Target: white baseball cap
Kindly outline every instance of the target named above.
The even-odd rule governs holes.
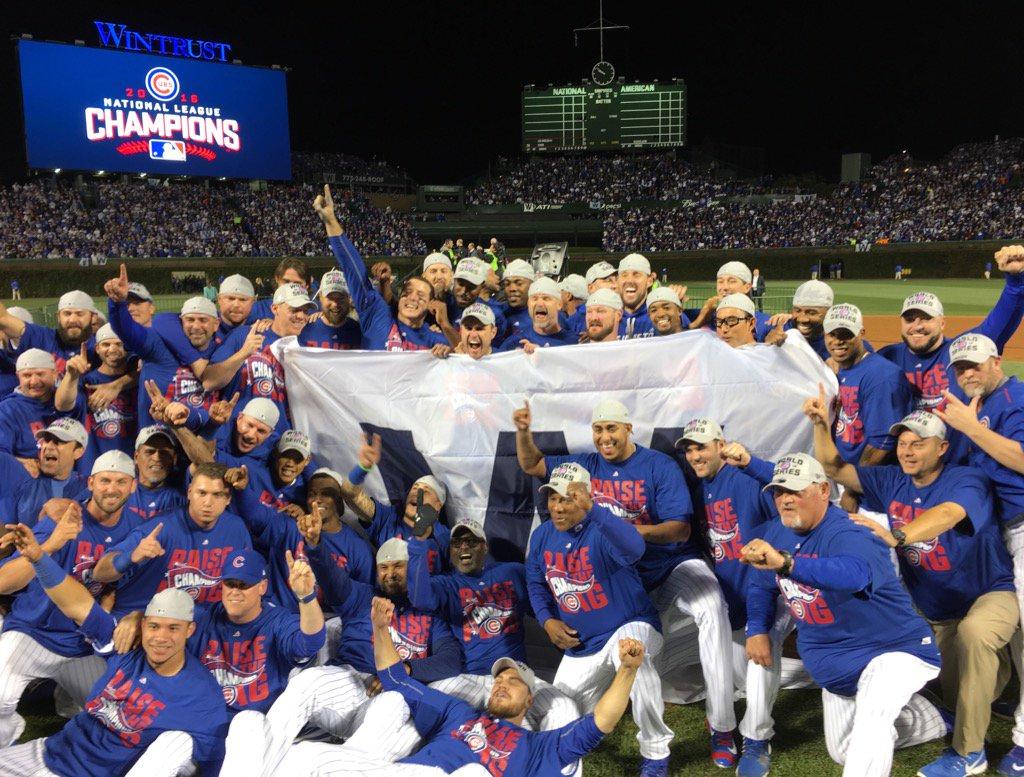
[[[535,271],[531,264],[521,259],[516,259],[508,263],[503,274],[503,278],[525,278],[532,281],[536,275]]]
[[[261,397],[256,397],[248,401],[241,411],[241,414],[263,423],[270,427],[271,429],[275,428],[280,418],[280,411],[276,404],[267,398]]]
[[[23,370],[38,369],[56,370],[56,365],[53,353],[36,348],[32,348],[25,351],[18,356],[15,366],[15,371],[19,372]]]
[[[725,263],[718,269],[716,277],[730,276],[735,277],[747,284],[752,283],[752,273],[748,266],[744,263],[739,261],[731,261]]]
[[[600,261],[590,266],[586,273],[585,279],[588,285],[597,280],[606,278],[617,273],[618,271],[615,266],[606,261]]]
[[[59,298],[57,306],[57,311],[68,309],[84,310],[91,311],[95,310],[95,306],[91,297],[83,291],[77,290],[73,290],[64,294]]]
[[[762,491],[779,488],[791,491],[800,491],[813,484],[828,482],[821,464],[814,457],[804,453],[796,453],[783,456],[775,464],[772,480],[769,484],[763,487]]]
[[[127,296],[130,297],[134,296],[142,300],[152,302],[153,299],[151,294],[145,285],[135,282],[131,282],[128,286]]]
[[[375,559],[377,564],[392,562],[409,561],[408,544],[405,540],[398,537],[392,537],[382,544],[377,551]]]
[[[819,280],[809,280],[800,285],[794,293],[792,305],[802,307],[822,307],[827,308],[832,307],[834,300],[834,293],[829,285]]]
[[[115,472],[127,475],[135,479],[136,474],[133,459],[121,450],[112,450],[104,453],[95,459],[90,475],[95,475],[101,472]]]
[[[255,297],[255,290],[250,280],[244,276],[239,274],[234,274],[224,279],[219,288],[219,294],[225,294],[249,297]]]
[[[97,344],[108,340],[116,340],[120,341],[121,339],[113,329],[109,323],[100,327],[95,334],[95,341]]]
[[[626,424],[631,424],[631,421],[628,410],[624,404],[614,399],[603,399],[594,408],[592,412],[591,424],[602,422],[614,422]]]
[[[55,420],[47,427],[36,432],[34,436],[38,439],[44,435],[50,435],[64,442],[74,442],[85,448],[88,441],[88,435],[83,425],[75,419],[68,417],[63,417]]]
[[[935,437],[941,440],[946,438],[946,427],[943,421],[935,414],[924,410],[916,410],[907,415],[899,422],[891,426],[889,430],[890,435],[897,437],[905,430],[909,430],[922,438]]]
[[[303,459],[308,458],[311,454],[311,440],[307,435],[298,430],[291,429],[284,432],[281,436],[276,446],[276,450],[281,453],[291,450],[297,451],[301,454]]]
[[[326,296],[332,293],[340,292],[343,293],[350,293],[343,273],[337,269],[332,269],[323,274],[320,285],[320,293]]]
[[[620,295],[611,289],[607,288],[601,288],[588,296],[586,303],[588,309],[594,307],[608,307],[617,310],[623,310],[624,305]]]
[[[471,257],[467,257],[460,261],[454,273],[454,278],[464,280],[475,286],[478,286],[484,283],[488,274],[488,266],[478,259]]]
[[[487,538],[483,526],[475,520],[468,518],[461,518],[456,521],[454,526],[451,530],[450,536],[454,539],[456,533],[462,530],[469,532],[480,539],[486,542]]]
[[[164,617],[189,622],[194,620],[194,600],[184,589],[176,588],[167,588],[154,595],[148,604],[143,615],[147,617]]]
[[[949,347],[949,361],[951,365],[962,360],[976,364],[984,363],[990,358],[999,356],[998,349],[995,343],[985,335],[977,333],[967,333],[956,338]]]
[[[728,308],[741,310],[750,316],[755,316],[755,310],[754,304],[750,297],[745,294],[738,293],[734,293],[722,297],[717,306],[716,311]]]
[[[312,480],[313,478],[322,476],[331,478],[337,483],[339,487],[343,486],[345,479],[342,474],[332,469],[325,467],[321,467],[314,471],[308,480]]]
[[[488,304],[476,302],[464,308],[460,321],[464,321],[468,318],[475,319],[485,326],[492,326],[496,325],[496,318],[493,310]]]
[[[512,669],[516,671],[520,678],[527,686],[532,696],[535,692],[537,679],[535,674],[530,667],[523,662],[514,659],[510,657],[502,657],[495,661],[491,669],[492,678],[497,678],[499,674],[507,669]]]
[[[418,478],[414,481],[413,486],[418,484],[426,486],[432,490],[443,506],[446,501],[447,492],[445,487],[433,476],[427,475]]]
[[[682,309],[682,302],[677,293],[670,288],[665,286],[660,286],[648,293],[646,301],[649,309],[651,304],[659,302],[668,302],[673,304]]]
[[[830,307],[823,320],[823,328],[826,333],[830,333],[840,329],[848,330],[855,336],[859,335],[863,329],[863,318],[860,309],[850,303],[844,303]]]
[[[724,434],[719,424],[712,419],[705,417],[699,417],[690,420],[686,425],[682,435],[673,445],[678,448],[682,447],[688,442],[694,442],[705,444],[714,440],[724,440]]]
[[[587,282],[584,277],[578,274],[569,274],[558,283],[559,291],[568,292],[574,299],[586,300],[588,296]]]
[[[202,296],[195,296],[183,302],[179,317],[192,314],[210,316],[208,317],[217,318],[219,314],[214,302]]]
[[[7,312],[25,323],[34,323],[34,319],[31,313],[26,308],[18,306],[7,307]]]
[[[560,292],[557,283],[551,278],[546,276],[538,278],[532,282],[529,288],[528,296],[542,295],[547,295],[552,296],[560,300]]]
[[[640,272],[646,275],[650,275],[651,271],[650,261],[642,255],[637,253],[631,253],[626,256],[619,262],[617,271],[620,273],[631,270]]]
[[[144,427],[139,430],[135,443],[135,450],[137,450],[155,436],[163,436],[169,440],[173,444],[177,443],[172,432],[164,424],[155,424]]]
[[[553,469],[547,483],[541,486],[539,490],[550,490],[564,497],[568,496],[568,491],[571,484],[578,483],[590,485],[591,477],[589,471],[578,463],[572,462],[564,462]]]
[[[945,315],[942,303],[935,294],[927,292],[916,292],[905,299],[901,311],[901,315],[911,310],[917,310],[925,313],[930,317],[937,317]]]
[[[446,266],[449,270],[452,269],[452,264],[450,258],[445,254],[438,252],[433,252],[426,256],[423,261],[422,270],[424,271],[429,267],[436,264],[441,264]]]
[[[315,304],[309,299],[308,292],[301,284],[289,283],[278,287],[273,296],[272,304],[286,304],[293,308],[315,308]]]

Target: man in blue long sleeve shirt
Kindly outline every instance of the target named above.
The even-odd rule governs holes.
[[[56,408],[54,399],[57,374],[54,359],[49,352],[38,349],[29,349],[19,356],[16,363],[16,369],[19,385],[12,394],[0,402],[0,451],[9,453],[23,460],[35,458],[37,451],[36,435],[59,417],[70,417],[82,423],[85,419],[85,400],[81,398],[74,402],[69,410],[61,411]]]
[[[17,355],[29,349],[38,348],[51,353],[54,357],[58,374],[63,374],[65,361],[78,354],[83,343],[91,344],[92,331],[91,326],[94,304],[91,297],[83,291],[74,290],[66,293],[59,298],[57,305],[57,326],[53,329],[36,324],[27,322],[7,311],[6,307],[0,302],[0,331],[9,338],[18,342]]]

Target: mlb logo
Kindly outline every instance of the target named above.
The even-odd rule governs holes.
[[[151,159],[169,161],[183,162],[187,160],[185,142],[178,140],[149,140],[149,155]]]

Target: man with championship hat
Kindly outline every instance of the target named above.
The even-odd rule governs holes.
[[[527,304],[531,326],[527,328],[520,328],[518,333],[510,334],[498,350],[501,352],[522,349],[527,353],[533,353],[537,347],[546,347],[577,344],[580,340],[576,333],[563,327],[561,320],[561,295],[556,282],[549,277],[539,277],[530,284]]]
[[[474,359],[479,359],[493,352],[493,345],[498,333],[497,321],[493,306],[481,302],[476,302],[463,309],[459,327],[459,341],[455,348],[454,353],[467,355]]]
[[[619,294],[607,288],[602,288],[589,295],[586,306],[584,331],[586,339],[591,343],[604,342],[613,342],[619,339],[620,324],[623,316],[623,302]]]
[[[83,421],[87,404],[81,398],[64,411],[57,410],[54,402],[57,379],[57,371],[52,353],[39,349],[33,348],[23,351],[17,358],[16,369],[19,385],[12,395],[0,403],[0,452],[9,453],[23,460],[34,459],[37,453],[36,432],[59,418],[68,417]]]
[[[491,270],[485,262],[473,257],[468,257],[460,261],[456,268],[451,292],[442,299],[446,299],[446,316],[449,326],[445,331],[456,348],[460,341],[459,332],[464,311],[474,304],[484,304],[491,308],[494,315],[496,328],[499,333],[503,333],[507,325],[499,303],[482,296]]]
[[[318,296],[322,313],[317,320],[308,322],[298,336],[299,342],[304,346],[341,350],[360,349],[362,341],[362,331],[357,321],[350,316],[352,309],[352,302],[344,276],[339,270],[331,269],[322,276]]]
[[[135,441],[134,460],[136,468],[136,487],[125,506],[143,521],[186,504],[186,498],[177,473],[178,451],[173,432],[166,426],[159,424],[140,429]]]
[[[82,344],[91,345],[92,331],[91,327],[92,315],[95,308],[92,298],[83,291],[75,290],[62,294],[57,303],[57,325],[53,329],[25,321],[23,317],[13,315],[0,301],[0,330],[6,337],[18,342],[18,354],[30,349],[40,349],[53,355],[57,372],[62,375],[65,361],[78,353]]]
[[[304,259],[296,257],[285,257],[278,263],[274,273],[274,291],[284,285],[297,284],[308,290],[312,288],[313,278],[308,264]],[[253,305],[248,318],[245,323],[250,325],[262,320],[273,318],[273,304],[275,304],[272,299],[259,299]]]
[[[725,297],[733,295],[750,296],[752,288],[752,272],[745,263],[731,260],[720,267],[716,275],[716,294],[708,299],[700,309],[686,311],[687,316],[692,320],[691,328],[699,328],[704,326],[715,329],[717,309]],[[769,314],[756,310],[751,314],[753,325],[754,341],[764,342],[771,328]],[[754,308],[752,300],[750,308]]]

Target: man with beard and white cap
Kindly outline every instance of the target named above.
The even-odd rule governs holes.
[[[1,328],[0,330],[0,400],[9,396],[18,385],[18,380],[16,375],[15,366],[19,345],[19,341],[15,338],[9,338]],[[8,314],[21,320],[26,323],[33,323],[33,318],[30,312],[22,307],[14,306],[6,309]]]
[[[305,346],[341,350],[357,349],[361,347],[362,339],[362,332],[358,322],[350,316],[352,309],[352,300],[343,274],[337,270],[330,270],[322,275],[319,291],[319,297],[322,314],[314,321],[307,323],[298,336],[299,343]]]
[[[656,279],[656,274],[652,272],[649,260],[640,254],[632,252],[620,260],[617,271],[618,281],[618,291],[623,301],[624,309],[619,328],[619,338],[626,339],[654,336],[654,329],[649,316],[646,302],[648,293]]]
[[[536,277],[535,269],[528,261],[516,259],[506,265],[502,278],[502,289],[506,298],[500,309],[507,323],[505,333],[499,333],[506,342],[518,342],[526,331],[531,330],[531,321],[528,306],[528,296],[531,285]]]
[[[692,322],[690,328],[699,328],[704,326],[716,329],[716,310],[725,296],[740,295],[749,297],[752,287],[752,273],[748,266],[738,261],[730,261],[721,266],[716,275],[716,294],[708,299],[700,310],[687,310],[686,313]],[[764,342],[771,328],[769,315],[756,309],[752,315],[754,330],[754,341]]]
[[[218,290],[217,303],[220,316],[220,321],[217,334],[215,338],[218,345],[237,327],[243,325],[247,321],[256,300],[256,294],[252,282],[246,277],[240,274],[232,274],[222,280]]]
[[[578,344],[579,336],[574,332],[563,328],[561,321],[561,294],[555,281],[547,277],[540,277],[530,284],[528,295],[528,308],[531,325],[529,329],[520,329],[518,334],[510,334],[498,351],[503,352],[522,348],[527,354],[533,353],[538,347],[549,347]]]
[[[434,289],[436,299],[444,299],[452,287],[453,277],[452,259],[440,252],[434,252],[427,255],[423,261],[421,273],[423,278],[427,280]]]
[[[35,579],[33,567],[27,559],[17,555],[0,568],[0,594],[9,594],[26,589],[15,597],[11,611],[3,621],[3,633],[0,637],[0,746],[7,746],[18,739],[26,722],[14,711],[28,682],[45,678],[54,679],[68,694],[74,704],[81,704],[91,686],[103,671],[103,662],[94,655],[75,625],[53,605]],[[134,465],[128,456],[119,451],[111,451],[96,459],[87,483],[91,494],[85,504],[66,499],[59,500],[60,518],[44,517],[33,529],[35,536],[59,567],[84,585],[94,597],[105,593],[104,587],[91,581],[91,570],[106,548],[127,536],[136,523],[132,514],[124,510],[126,500],[134,488]]]
[[[58,374],[62,374],[65,361],[79,353],[81,345],[91,346],[92,331],[91,326],[93,312],[95,308],[92,298],[83,291],[73,290],[62,295],[57,302],[57,326],[53,329],[25,321],[20,317],[11,314],[4,305],[0,302],[0,331],[10,339],[18,341],[18,354],[30,349],[37,348],[53,354]]]
[[[678,333],[690,329],[690,322],[683,310],[683,303],[675,289],[669,287],[661,286],[649,292],[647,299],[647,311],[652,323],[654,334],[660,336]]]
[[[607,288],[601,288],[588,296],[585,312],[585,332],[587,340],[592,343],[618,341],[619,333],[623,312],[623,303],[621,297],[615,292]]]
[[[824,318],[834,301],[834,293],[830,286],[822,281],[812,280],[799,285],[794,293],[790,312],[773,315],[769,321],[770,326],[775,327],[782,323],[784,331],[795,329],[800,332],[811,347],[824,361],[828,361],[830,355],[825,344],[823,324]],[[875,350],[865,338],[862,342],[866,351],[871,352]]]
[[[479,359],[493,352],[493,344],[498,332],[494,310],[490,305],[477,301],[462,311],[459,329],[459,342],[454,349],[454,353],[467,355],[474,359]]]
[[[72,417],[79,421],[83,420],[86,408],[84,398],[79,397],[67,411],[61,411],[56,408],[54,400],[57,375],[54,358],[50,352],[33,348],[22,352],[16,361],[16,371],[19,381],[19,386],[12,395],[0,403],[0,452],[9,453],[23,460],[31,460],[37,456],[36,432],[60,417]]]

